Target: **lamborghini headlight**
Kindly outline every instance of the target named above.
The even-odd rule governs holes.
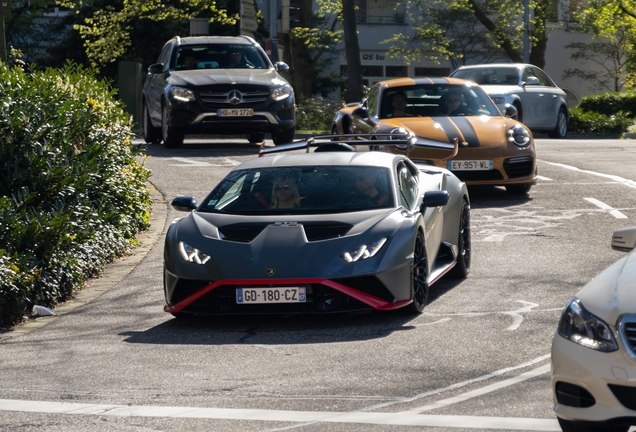
[[[277,101],[282,100],[290,96],[291,96],[292,92],[290,87],[288,85],[284,85],[284,86],[279,87],[272,90],[271,96],[274,101]]]
[[[585,309],[579,299],[575,297],[567,305],[562,314],[558,327],[558,334],[567,339],[573,342],[598,351],[607,352],[618,351],[618,347],[610,326],[601,319]]]
[[[193,263],[202,265],[208,262],[211,258],[210,256],[204,253],[190,245],[180,240],[179,245],[179,251],[182,258],[187,261]]]
[[[341,256],[345,261],[350,263],[369,258],[373,257],[381,248],[386,242],[387,238],[381,238],[383,239],[367,244],[363,245],[351,251],[346,252]]]
[[[170,94],[172,98],[177,100],[187,102],[196,100],[194,93],[190,90],[186,88],[180,87],[172,87],[170,90]]]
[[[517,125],[508,131],[509,136],[508,140],[516,145],[520,147],[525,147],[529,145],[531,139],[530,132],[524,127],[520,125]]]

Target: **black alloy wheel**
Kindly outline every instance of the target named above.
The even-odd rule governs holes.
[[[412,298],[413,302],[408,306],[408,313],[420,314],[427,305],[430,291],[428,281],[428,263],[423,233],[419,229],[418,231],[414,247],[412,274]]]
[[[142,118],[143,138],[146,143],[156,143],[160,141],[162,137],[161,134],[161,128],[155,127],[152,124],[150,117],[149,111],[146,103],[144,101],[142,108]]]
[[[162,134],[163,140],[165,147],[170,148],[178,148],[182,146],[184,141],[184,135],[177,133],[169,126],[168,121],[169,116],[168,109],[167,105],[164,104],[162,110]]]
[[[470,214],[470,206],[466,200],[462,200],[459,226],[458,251],[457,263],[456,264],[451,271],[449,275],[454,278],[463,279],[467,277],[470,271],[472,249],[471,245]]]

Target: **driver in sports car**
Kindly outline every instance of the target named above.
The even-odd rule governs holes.
[[[379,187],[378,180],[379,175],[377,171],[363,170],[355,178],[355,184],[356,192],[354,192],[354,197],[359,199],[361,198],[370,201],[375,206],[380,206],[386,203],[388,199],[388,194]]]

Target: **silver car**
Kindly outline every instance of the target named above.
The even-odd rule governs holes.
[[[534,65],[524,64],[501,63],[493,64],[463,66],[452,73],[451,77],[467,79],[479,83],[497,105],[501,112],[506,113],[506,106],[514,106],[518,112],[517,119],[526,125],[534,132],[546,132],[553,138],[565,138],[567,134],[567,122],[569,117],[566,93],[554,83],[550,77],[542,70]]]

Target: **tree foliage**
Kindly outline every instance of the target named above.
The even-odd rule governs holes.
[[[398,33],[384,43],[391,43],[390,56],[404,58],[407,62],[446,59],[451,60],[454,65],[464,64],[467,60],[480,61],[487,60],[504,55],[514,62],[523,62],[523,45],[524,27],[522,19],[524,10],[523,0],[405,0],[408,20],[411,24],[414,31],[413,37]],[[529,6],[532,12],[530,23],[530,62],[543,68],[545,61],[545,52],[547,44],[546,24],[550,4],[550,0],[531,0]]]
[[[601,72],[583,71],[575,68],[566,70],[564,77],[577,77],[590,82],[590,89],[600,90],[619,91],[626,87],[633,87],[636,82],[636,56],[633,51],[636,44],[636,17],[633,13],[633,7],[629,8],[625,1],[617,2],[613,0],[589,0],[586,4],[584,9],[573,15],[579,23],[577,31],[591,35],[595,40],[588,44],[572,44],[568,47],[575,49],[572,58],[583,63],[593,63],[600,67]]]
[[[214,34],[232,34],[239,18],[236,2],[208,0],[173,0],[169,1],[153,0],[124,0],[113,2],[97,2],[87,5],[81,0],[64,0],[62,5],[79,11],[87,7],[93,12],[74,27],[79,33],[84,42],[85,51],[93,67],[100,68],[119,59],[142,61],[135,52],[143,47],[134,44],[138,42],[133,36],[138,25],[165,26],[172,24],[180,24],[181,29],[186,28],[189,18],[208,18],[210,23],[226,29]],[[166,40],[160,40],[162,45]],[[231,3],[234,8],[229,8]]]

